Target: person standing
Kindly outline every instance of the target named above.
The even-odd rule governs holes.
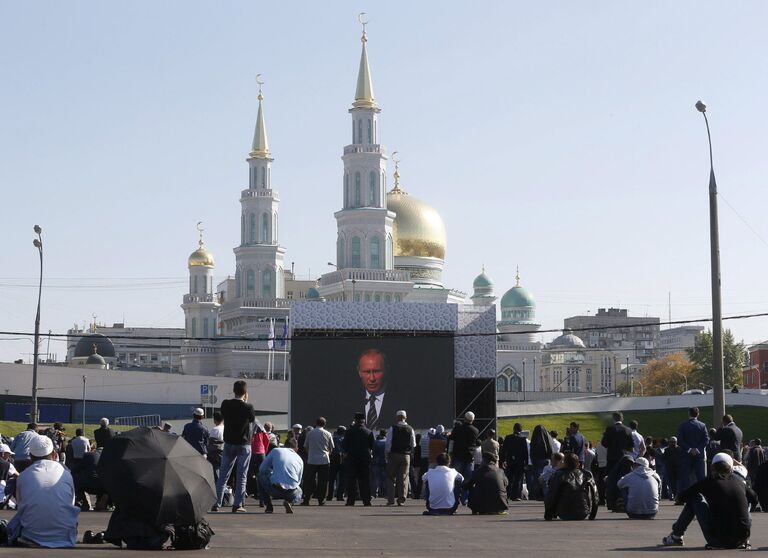
[[[500,445],[497,439],[495,430],[490,428],[486,431],[485,438],[480,445],[481,451],[481,456],[485,453],[492,453],[495,457],[495,463],[499,462]],[[478,466],[482,463],[477,463]]]
[[[100,424],[99,428],[94,431],[94,438],[96,442],[98,448],[103,448],[108,441],[115,436],[115,431],[109,427],[110,422],[108,418],[104,417],[105,418],[100,419]]]
[[[205,413],[202,408],[196,408],[193,412],[192,422],[186,424],[183,429],[182,433],[182,437],[186,441],[205,458],[207,459],[207,451],[209,439],[209,431],[202,423]]]
[[[528,448],[530,461],[531,481],[528,485],[529,495],[529,499],[544,500],[543,490],[538,480],[544,469],[550,462],[554,453],[550,434],[543,425],[536,425],[532,433],[530,444]]]
[[[411,426],[406,423],[407,413],[403,410],[396,412],[396,422],[387,432],[385,443],[385,451],[387,458],[387,506],[395,505],[395,498],[398,506],[402,506],[406,498],[411,452],[416,445],[414,432]]]
[[[338,501],[342,501],[345,487],[345,473],[342,452],[347,429],[344,425],[340,425],[333,434],[333,449],[330,455],[330,464],[327,500],[332,500],[335,496]]]
[[[221,407],[221,413],[224,420],[224,444],[219,477],[216,484],[217,500],[211,511],[218,511],[222,504],[224,486],[235,468],[235,489],[232,513],[241,513],[246,511],[243,505],[245,496],[247,475],[251,454],[250,446],[252,426],[255,421],[255,412],[253,406],[248,403],[247,383],[238,379],[233,386],[234,398],[223,401]]]
[[[601,441],[602,445],[607,448],[607,474],[609,474],[614,467],[623,457],[625,451],[633,452],[634,444],[631,430],[623,424],[623,414],[619,411],[613,413],[613,418],[614,424],[606,428]]]
[[[381,429],[374,442],[373,451],[373,459],[371,469],[371,477],[372,495],[375,497],[387,497],[386,452],[386,436],[387,432],[385,429]]]
[[[644,456],[646,452],[646,445],[643,437],[638,431],[638,423],[636,420],[632,420],[629,424],[631,432],[633,446],[632,451],[632,455],[633,459]]]
[[[364,506],[371,506],[371,488],[370,475],[374,440],[373,433],[365,426],[365,415],[360,412],[354,414],[354,423],[347,431],[343,439],[342,446],[344,458],[344,465],[347,484],[347,498],[346,505],[352,507],[355,503],[355,495],[359,494]]]
[[[251,458],[246,485],[246,494],[252,495],[255,498],[259,498],[260,506],[263,507],[263,502],[259,497],[258,482],[258,474],[259,468],[265,457],[269,446],[269,436],[265,428],[256,421],[251,441]]]
[[[678,495],[692,484],[689,476],[694,473],[697,482],[705,479],[705,450],[709,440],[706,424],[698,420],[699,410],[696,406],[689,409],[689,410],[689,419],[679,425],[677,439],[682,451],[678,484]]]
[[[664,451],[664,462],[668,481],[669,499],[674,501],[678,492],[678,488],[682,456],[682,450],[677,443],[677,437],[673,436],[669,438],[667,447]]]
[[[476,416],[469,410],[465,415],[463,421],[453,429],[448,439],[451,450],[451,455],[452,467],[461,474],[462,478],[468,479],[472,476],[472,472],[474,468],[474,452],[478,445],[479,430],[472,424]],[[462,504],[466,505],[468,496],[467,490],[461,490],[461,500]]]
[[[528,445],[526,437],[522,433],[522,425],[516,422],[513,427],[513,433],[505,437],[502,447],[501,455],[505,468],[506,475],[508,480],[507,491],[508,498],[514,501],[519,501],[522,497],[523,480],[525,473],[525,469],[528,464]]]
[[[723,415],[721,427],[717,431],[714,438],[719,441],[721,450],[730,450],[736,456],[740,455],[743,437],[742,431],[735,423],[731,414]]]
[[[590,469],[591,461],[587,464],[586,456],[587,445],[583,436],[580,431],[580,427],[579,423],[572,421],[569,426],[567,437],[568,443],[568,448],[571,453],[575,453],[579,458],[580,462],[585,464],[588,470]]]
[[[320,506],[324,505],[328,490],[328,478],[330,466],[330,454],[334,447],[333,436],[324,428],[327,420],[323,417],[318,417],[316,421],[316,427],[306,433],[304,445],[307,457],[304,479],[304,497],[302,505],[308,506],[311,498],[314,493]]]
[[[207,459],[212,466],[214,474],[214,482],[218,480],[219,473],[223,452],[223,447],[224,441],[223,436],[224,430],[223,417],[219,411],[215,411],[213,414],[214,427],[209,430],[209,438],[207,452]]]

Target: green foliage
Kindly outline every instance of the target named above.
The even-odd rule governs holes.
[[[10,437],[15,436],[26,429],[28,423],[7,421],[0,421],[0,434]],[[75,430],[83,425],[79,424],[65,424],[65,432],[68,438],[74,437]],[[93,431],[99,427],[99,424],[92,425],[86,424],[84,434],[91,440],[93,440]],[[129,426],[118,426],[110,425],[110,428],[117,431],[126,431],[134,428]],[[42,430],[49,425],[44,425],[39,428]]]
[[[692,375],[692,379],[689,383],[689,387],[699,387],[699,383],[708,386],[713,386],[714,379],[713,366],[713,336],[711,331],[707,331],[698,335],[693,348],[685,349],[688,357],[695,367]],[[741,371],[745,361],[745,346],[743,342],[736,343],[731,330],[725,329],[723,335],[724,377],[726,387],[743,385]]]

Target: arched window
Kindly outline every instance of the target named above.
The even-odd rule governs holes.
[[[246,274],[246,291],[247,295],[253,295],[255,292],[255,276],[254,271],[249,269]]]
[[[501,374],[496,377],[496,388],[497,392],[505,392],[509,391],[508,385],[508,381],[506,375]]]
[[[191,322],[191,329],[190,336],[194,338],[195,337],[197,337],[197,319],[192,317]]]
[[[238,270],[236,270],[235,281],[235,285],[236,297],[239,297],[238,298],[242,296],[241,283],[241,272],[238,268]]]
[[[256,235],[257,231],[256,222],[256,215],[252,212],[249,217],[249,243],[256,243]]]
[[[371,171],[369,175],[369,201],[368,206],[374,207],[378,206],[376,192],[376,171]]]
[[[262,298],[272,298],[272,274],[270,269],[265,269],[262,273]]]
[[[261,186],[262,188],[266,188],[266,169],[265,167],[261,167]]]
[[[515,392],[522,392],[523,390],[522,384],[522,380],[520,376],[515,374],[509,378],[509,387],[510,391]]]
[[[366,293],[365,296],[365,300],[366,302],[370,302],[371,301],[371,297],[370,293]]]
[[[386,259],[386,264],[387,262],[386,269],[393,269],[393,243],[391,234],[387,235],[386,254],[385,253]]]
[[[363,140],[362,119],[358,119],[358,139],[357,143],[358,143],[362,144]]]
[[[337,256],[337,264],[338,268],[344,268],[346,259],[345,246],[345,242],[343,237],[339,237],[338,241]]]
[[[209,337],[209,319],[207,318],[203,318],[203,329],[202,336],[206,338]]]
[[[374,295],[374,301],[376,302],[380,302],[381,300],[381,296],[379,294],[375,294],[377,295]]]
[[[270,244],[269,234],[270,228],[269,217],[269,213],[263,213],[262,218],[261,244]]]
[[[395,302],[401,302],[401,296],[400,294],[396,294],[395,297]]]
[[[380,269],[380,241],[378,237],[373,237],[370,241],[370,248],[369,246],[370,254],[370,268],[375,269]]]
[[[372,142],[372,126],[371,119],[367,119],[367,139],[369,144],[373,143]]]
[[[359,172],[355,172],[355,190],[354,207],[361,207],[361,177]]]
[[[361,242],[359,237],[353,237],[351,241],[350,267],[355,268],[361,268]]]
[[[386,294],[385,297],[385,302],[391,302],[391,296],[390,294]]]

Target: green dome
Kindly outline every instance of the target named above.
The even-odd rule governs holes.
[[[473,288],[477,288],[490,287],[494,285],[490,277],[483,272],[475,278],[473,282]]]
[[[535,306],[535,300],[529,292],[521,286],[518,285],[508,290],[503,296],[500,305],[502,309],[507,308],[512,308],[531,307]]]
[[[320,294],[318,290],[314,287],[310,287],[307,292],[306,298],[309,299],[318,299],[320,298]]]

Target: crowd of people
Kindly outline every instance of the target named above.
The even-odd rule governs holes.
[[[390,427],[372,433],[363,413],[355,413],[351,424],[328,431],[326,419],[318,416],[313,426],[293,425],[282,441],[271,423],[261,424],[248,400],[247,382],[234,382],[234,397],[223,402],[210,429],[203,424],[205,412],[197,408],[180,435],[211,465],[217,496],[211,512],[243,513],[249,495],[267,513],[274,513],[274,500],[281,500],[286,513],[294,513],[294,506],[324,505],[331,500],[344,501],[346,506],[371,506],[375,498],[383,499],[386,506],[403,506],[408,498],[424,500],[424,515],[453,515],[464,505],[474,514],[506,514],[514,501],[535,500],[543,502],[543,518],[548,521],[596,519],[600,507],[638,521],[656,518],[661,500],[670,499],[682,508],[663,545],[683,546],[685,531],[696,518],[709,548],[749,547],[751,513],[768,506],[768,458],[758,438],[746,443],[732,416],[725,415],[719,428],[708,430],[693,407],[673,437],[657,439],[641,436],[636,420],[625,426],[623,415],[617,411],[599,441],[587,441],[576,422],[570,422],[563,435],[537,424],[529,433],[517,422],[508,436],[500,439],[490,427],[479,430],[470,411],[447,430],[442,424],[418,433],[409,424],[406,410],[398,410]],[[111,510],[111,501],[99,482],[98,465],[103,446],[116,434],[103,418],[92,443],[79,428],[69,440],[61,423],[41,431],[33,422],[9,444],[0,444],[0,506],[18,510],[9,523],[0,522],[0,538],[10,544],[49,547],[70,547],[76,543],[78,513],[93,508],[89,496],[95,496],[95,510]]]

